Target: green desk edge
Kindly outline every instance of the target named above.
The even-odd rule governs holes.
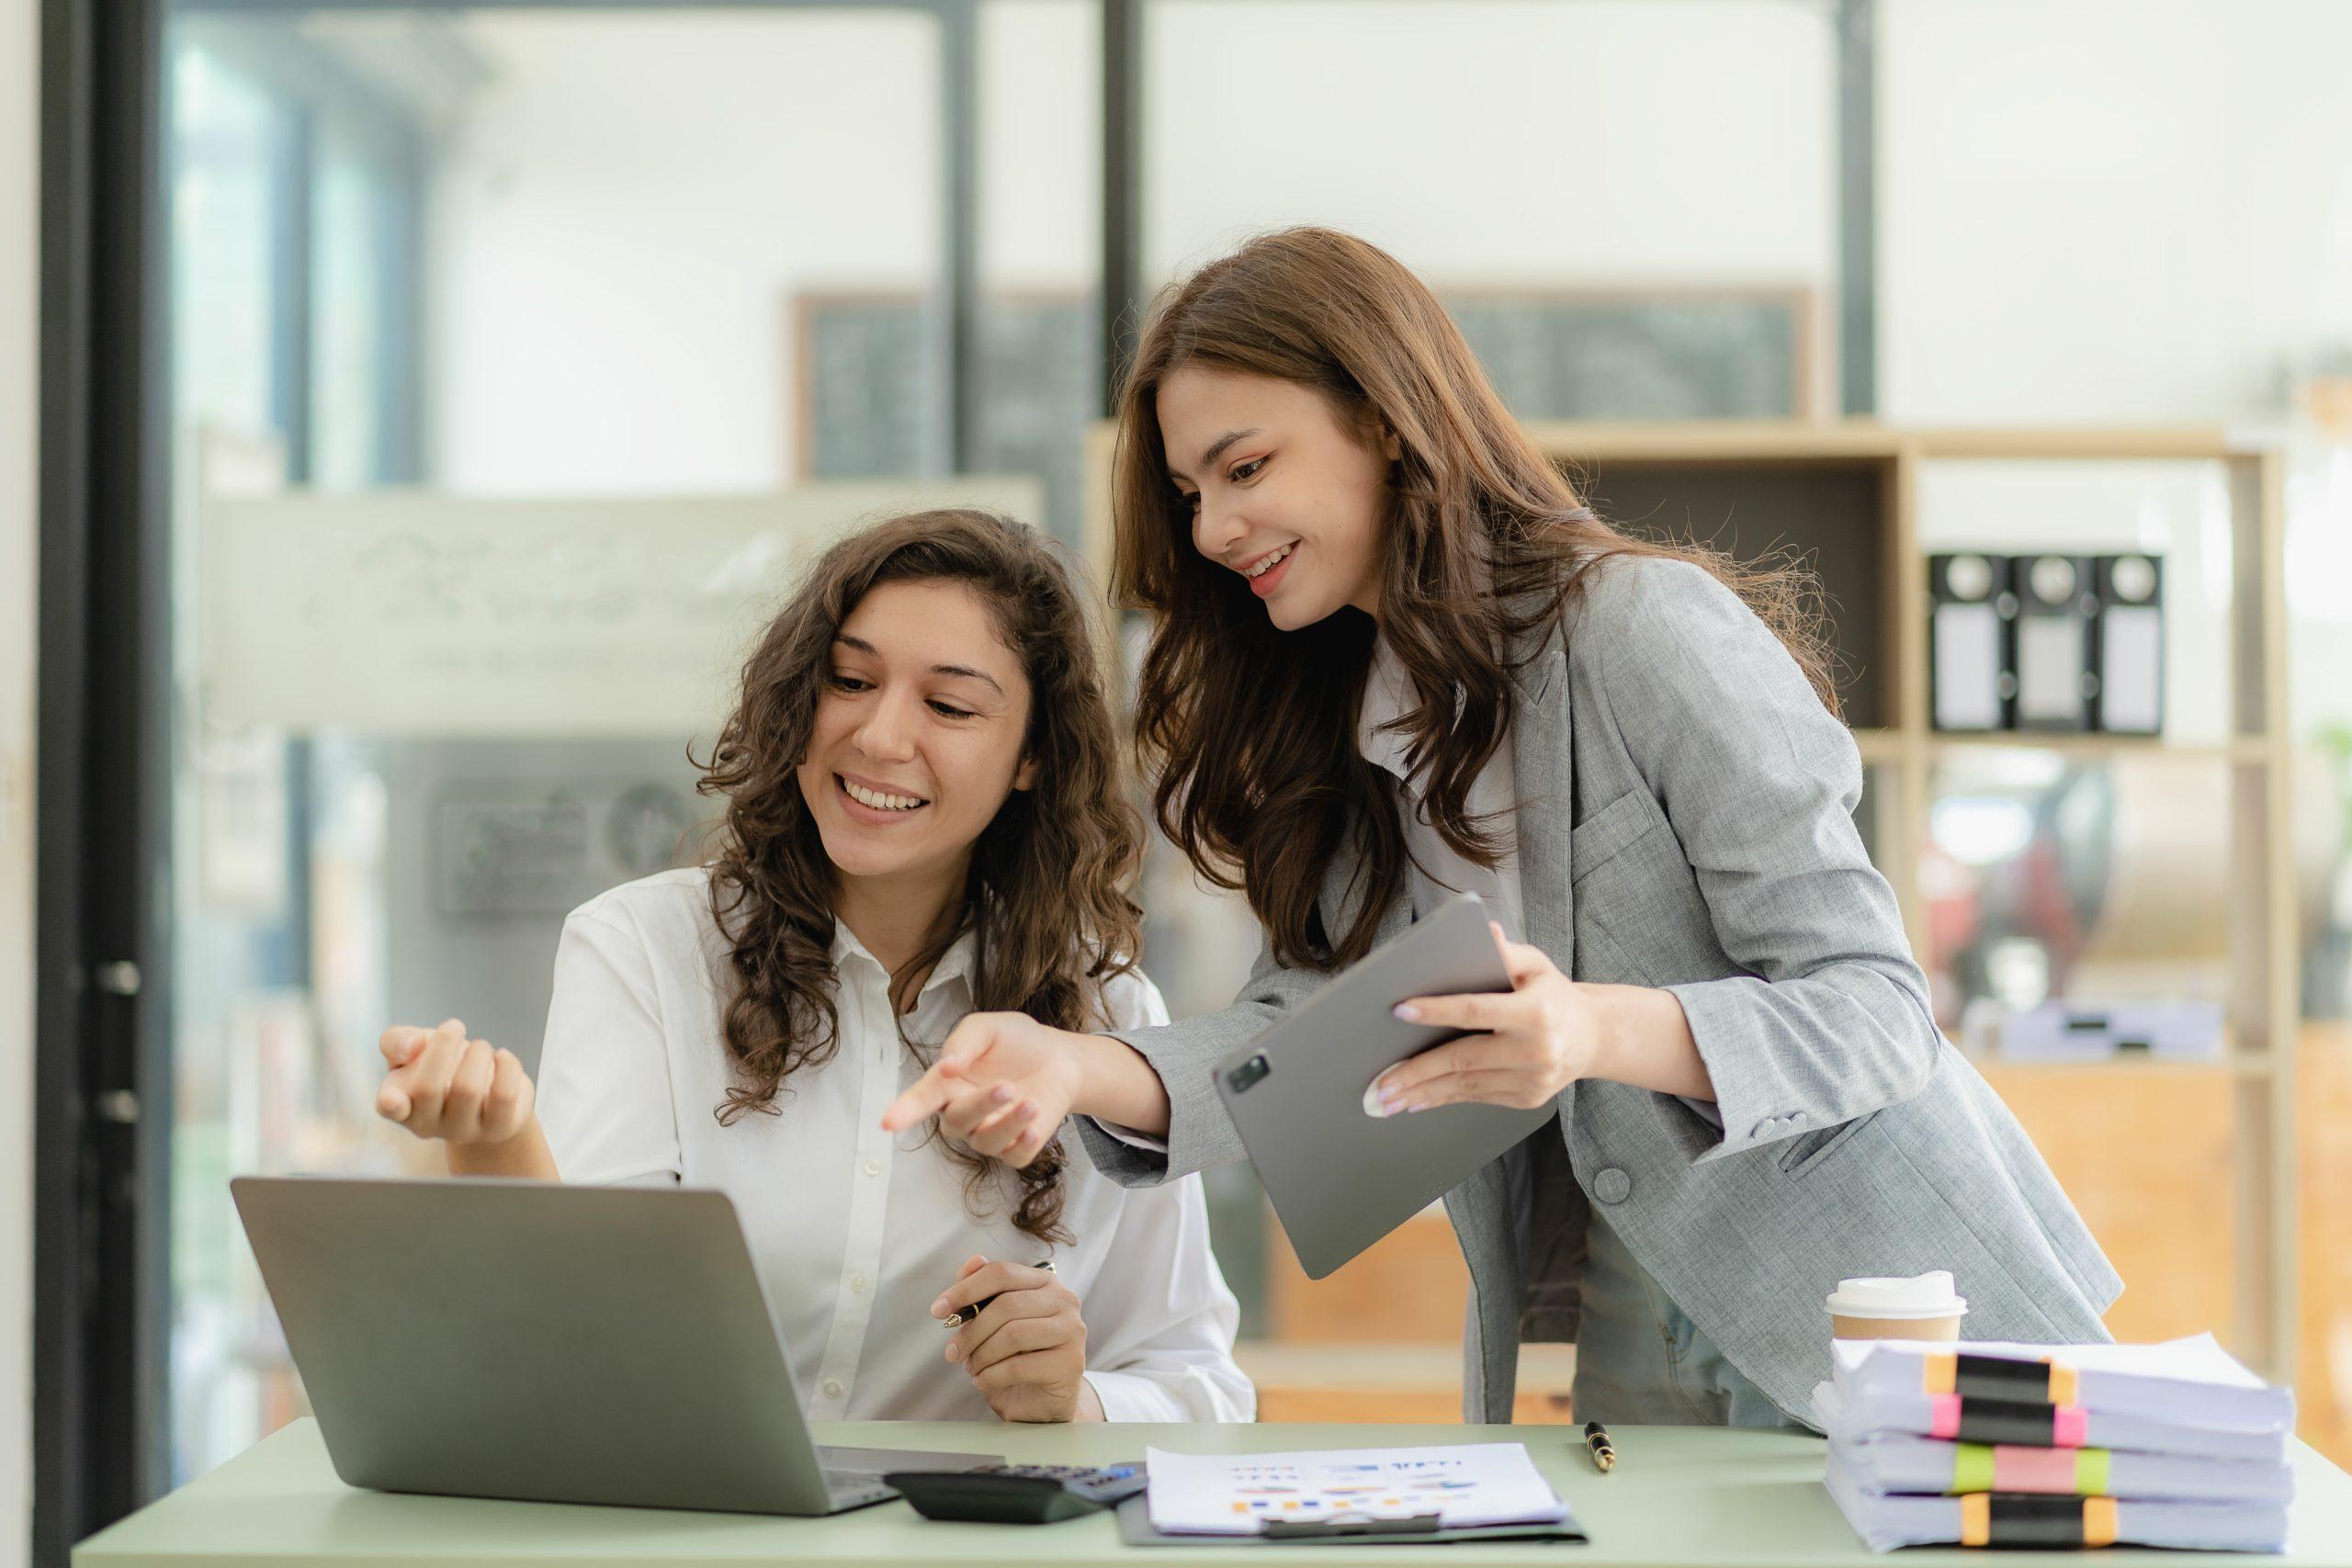
[[[921,1519],[902,1501],[821,1520],[387,1495],[347,1488],[334,1476],[315,1422],[303,1420],[75,1548],[78,1568],[177,1568],[187,1564],[368,1565],[393,1568],[583,1563],[607,1568],[779,1561],[821,1568],[900,1563],[1126,1564],[1131,1568],[1236,1568],[1261,1551],[1122,1547],[1107,1512],[1045,1527],[941,1524]],[[1591,1535],[1590,1545],[1485,1543],[1471,1547],[1265,1547],[1315,1568],[1437,1562],[1469,1568],[1542,1562],[1584,1568],[1815,1568],[1875,1562],[1823,1490],[1824,1444],[1804,1434],[1692,1427],[1612,1427],[1621,1464],[1605,1477],[1591,1468],[1576,1427],[1359,1425],[1101,1425],[1013,1427],[991,1424],[829,1423],[817,1428],[820,1443],[1004,1453],[1015,1462],[1091,1463],[1141,1458],[1148,1446],[1190,1452],[1238,1452],[1521,1441]],[[2297,1568],[2352,1568],[2352,1479],[2298,1440],[2290,1551],[2282,1557],[2107,1551],[2102,1565],[2290,1564]],[[1898,1568],[1985,1567],[1984,1552],[1909,1550],[1892,1561]],[[2082,1563],[2081,1553],[2001,1553],[1997,1568]]]

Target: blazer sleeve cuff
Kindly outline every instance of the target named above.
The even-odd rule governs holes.
[[[1099,1165],[1114,1146],[1125,1151],[1102,1168],[1123,1185],[1136,1186],[1242,1159],[1247,1155],[1212,1084],[1215,1053],[1205,1052],[1185,1024],[1104,1031],[1137,1051],[1159,1077],[1170,1108],[1169,1131],[1154,1150],[1146,1135],[1084,1120],[1086,1146]],[[1156,1176],[1132,1179],[1120,1171],[1142,1171],[1146,1160],[1156,1161]]]
[[[1169,1179],[1168,1156],[1164,1141],[1154,1140],[1157,1149],[1143,1141],[1140,1136],[1083,1116],[1071,1119],[1089,1161],[1102,1174],[1122,1188],[1146,1188],[1157,1186]]]
[[[1163,1163],[1170,1148],[1166,1138],[1097,1118],[1085,1118],[1105,1135],[1133,1149],[1146,1154],[1159,1156]]]
[[[1714,1121],[1723,1133],[1720,1140],[1696,1156],[1693,1164],[1702,1164],[1802,1134],[1815,1125],[1808,1112],[1797,1104],[1764,1054],[1742,1045],[1743,1034],[1752,1037],[1757,999],[1741,995],[1745,987],[1763,987],[1766,982],[1743,976],[1664,987],[1679,1001],[1715,1091],[1714,1104],[1700,1113]]]

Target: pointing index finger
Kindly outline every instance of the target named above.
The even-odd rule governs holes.
[[[943,1072],[944,1063],[935,1063],[911,1086],[891,1103],[880,1120],[884,1131],[898,1133],[942,1111],[949,1102],[951,1095]]]
[[[396,1026],[386,1031],[379,1039],[379,1049],[388,1067],[395,1069],[408,1066],[422,1051],[425,1043],[431,1038],[430,1032],[412,1026]]]

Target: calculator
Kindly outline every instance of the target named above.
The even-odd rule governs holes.
[[[991,1465],[966,1471],[893,1471],[883,1475],[884,1483],[899,1491],[920,1514],[933,1519],[1035,1524],[1052,1522],[1107,1507],[1145,1490],[1148,1481],[1144,1464],[1136,1462],[1100,1467],[1042,1465]]]

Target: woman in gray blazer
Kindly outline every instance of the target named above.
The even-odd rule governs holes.
[[[1329,230],[1268,234],[1169,290],[1149,321],[1123,397],[1115,493],[1117,596],[1154,617],[1136,710],[1161,824],[1205,877],[1245,892],[1267,939],[1248,985],[1223,1012],[1114,1036],[1065,1033],[1015,1014],[972,1015],[886,1121],[901,1128],[932,1114],[976,1149],[1024,1164],[1071,1115],[1095,1163],[1123,1183],[1149,1184],[1244,1155],[1210,1085],[1210,1066],[1453,890],[1476,890],[1521,928],[1504,945],[1514,992],[1408,1002],[1423,1019],[1476,1032],[1385,1074],[1374,1113],[1405,1115],[1459,1100],[1558,1108],[1555,1121],[1446,1196],[1474,1289],[1466,1331],[1465,1415],[1507,1421],[1522,1339],[1574,1339],[1578,1414],[1603,1420],[1771,1425],[1799,1417],[1829,1361],[1823,1299],[1842,1277],[1953,1270],[1976,1338],[2094,1341],[2120,1282],[2014,1118],[1939,1032],[1888,886],[1870,863],[1850,816],[1863,781],[1796,578],[1623,536],[1594,516],[1513,422],[1433,295],[1385,252]]]

